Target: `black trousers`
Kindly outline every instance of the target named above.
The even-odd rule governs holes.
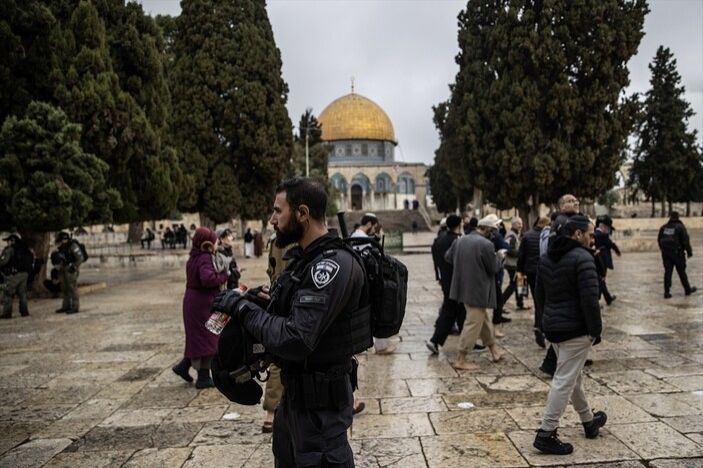
[[[495,277],[496,303],[496,307],[493,311],[493,315],[492,320],[493,324],[500,324],[503,316],[503,297],[500,291],[502,291],[502,285],[503,269]]]
[[[348,390],[348,405],[340,409],[318,409],[310,410],[299,408],[291,402],[289,389],[284,386],[284,395],[280,405],[275,409],[272,443],[272,450],[275,457],[275,468],[320,467],[354,468],[353,453],[347,438],[347,431],[352,422],[352,407],[353,397],[350,382]]]
[[[529,289],[533,299],[534,305],[534,328],[541,330],[542,328],[542,308],[537,305],[536,300],[535,290],[536,286],[536,273],[531,274],[526,274],[526,280],[528,284]]]
[[[444,297],[440,312],[435,324],[435,330],[433,335],[431,341],[439,346],[443,346],[455,323],[461,331],[467,314],[463,305],[449,298],[450,285],[442,284],[442,288]]]
[[[599,288],[600,296],[601,294],[609,305],[612,301],[612,296],[609,291],[606,283],[606,279],[605,276],[599,278]]]
[[[673,269],[675,268],[679,277],[685,292],[688,294],[691,290],[686,271],[686,259],[684,255],[668,254],[663,254],[662,257],[665,271],[664,272],[664,289],[665,293],[670,293]]]
[[[513,293],[515,294],[516,301],[518,308],[523,308],[523,298],[518,293],[517,289],[516,278],[517,270],[512,268],[505,268],[508,274],[509,280],[509,285],[502,294],[502,303],[505,304]]]

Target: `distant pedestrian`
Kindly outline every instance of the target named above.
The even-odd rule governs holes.
[[[505,260],[505,266],[509,279],[509,285],[503,293],[502,301],[504,305],[513,293],[515,294],[516,304],[518,310],[525,310],[529,308],[524,305],[522,295],[519,294],[517,286],[517,265],[519,252],[522,239],[522,235],[523,223],[521,217],[514,217],[511,222],[511,227],[505,237],[506,242],[508,245],[508,249]]]
[[[263,254],[263,249],[264,245],[262,233],[257,230],[255,230],[253,238],[254,250],[254,254],[256,258],[260,258]]]
[[[146,249],[150,249],[151,247],[151,242],[155,239],[155,235],[153,231],[148,227],[147,227],[143,234],[142,234],[140,242],[141,242],[141,248],[144,249],[146,244]]]
[[[465,236],[469,234],[476,229],[478,223],[478,219],[475,217],[471,217],[470,220],[467,216],[464,220],[463,228]]]
[[[678,212],[673,211],[670,215],[670,218],[666,224],[661,227],[658,236],[658,244],[661,251],[664,268],[664,298],[671,298],[671,280],[674,267],[675,268],[682,284],[686,296],[690,295],[697,291],[697,287],[692,287],[689,283],[686,271],[686,255],[689,259],[693,254],[688,234],[684,224],[680,221]]]
[[[198,377],[196,383],[196,388],[205,388],[214,386],[210,372],[212,357],[217,351],[218,336],[207,330],[205,325],[211,314],[211,308],[214,297],[219,291],[221,286],[227,282],[228,274],[224,272],[216,273],[213,263],[213,257],[217,240],[216,233],[208,228],[202,227],[197,229],[193,237],[192,247],[186,266],[186,288],[183,300],[183,317],[186,337],[184,357],[172,370],[188,382],[192,382],[192,377],[187,373],[191,366],[197,371]]]
[[[411,227],[412,227],[412,234],[416,234],[417,233],[418,225],[417,221],[413,220]]]
[[[594,240],[596,260],[602,266],[601,275],[599,275],[600,293],[604,298],[607,305],[611,305],[616,299],[616,296],[610,294],[606,282],[607,270],[612,270],[614,267],[611,250],[619,257],[621,253],[617,245],[611,239],[610,234],[614,230],[611,216],[605,215],[597,218],[597,227],[594,233]]]
[[[573,452],[573,446],[560,440],[557,434],[560,419],[570,401],[579,415],[587,438],[595,438],[608,419],[604,411],[593,412],[588,404],[582,382],[582,373],[591,345],[599,343],[602,330],[600,311],[598,278],[593,256],[589,250],[594,229],[588,218],[580,215],[574,215],[564,222],[559,235],[549,246],[547,255],[541,257],[538,267],[538,278],[536,284],[536,303],[543,308],[543,329],[558,359],[541,425],[533,444],[538,450],[549,454],[566,455]]]
[[[251,233],[251,228],[247,228],[247,229],[244,235],[244,252],[245,258],[249,258],[253,255],[254,251],[253,246],[254,237],[252,231]]]
[[[496,253],[493,244],[489,238],[497,232],[499,220],[496,215],[491,214],[478,221],[476,231],[455,241],[445,255],[445,260],[453,265],[453,272],[449,298],[463,304],[467,314],[467,320],[461,334],[457,359],[453,366],[458,369],[467,370],[475,370],[479,367],[466,361],[466,353],[472,349],[479,337],[484,345],[488,347],[494,362],[499,361],[502,356],[496,345],[493,327],[488,310],[495,308],[497,295],[495,277],[502,264],[503,251]]]
[[[63,295],[62,307],[54,311],[57,313],[64,313],[71,314],[79,312],[80,306],[79,300],[78,279],[80,272],[80,265],[87,260],[87,254],[84,246],[66,232],[59,232],[56,237],[57,250],[51,254],[52,264],[58,269],[61,288]]]

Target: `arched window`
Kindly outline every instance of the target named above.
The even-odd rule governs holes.
[[[367,176],[361,173],[357,173],[352,179],[351,182],[351,186],[358,185],[361,187],[364,193],[368,193],[371,187],[370,181]]]
[[[378,193],[388,193],[392,191],[391,178],[387,173],[380,173],[376,178],[375,191]]]
[[[415,181],[413,177],[408,173],[403,173],[398,176],[398,193],[403,194],[415,194]]]
[[[347,193],[347,181],[341,174],[337,173],[330,178],[332,186],[337,190],[343,194]]]

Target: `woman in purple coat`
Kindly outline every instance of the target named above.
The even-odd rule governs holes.
[[[214,386],[210,372],[212,356],[217,352],[218,336],[205,329],[205,325],[211,314],[211,307],[214,297],[219,291],[221,285],[227,282],[228,272],[219,273],[215,271],[213,264],[213,254],[217,238],[215,232],[205,227],[200,227],[195,232],[192,239],[192,247],[186,266],[186,289],[183,301],[183,315],[186,339],[184,359],[171,369],[189,383],[193,380],[188,371],[191,364],[198,374],[195,388],[205,388]]]

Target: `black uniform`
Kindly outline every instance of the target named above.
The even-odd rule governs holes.
[[[692,255],[692,250],[686,228],[680,220],[676,219],[670,219],[666,224],[661,227],[658,236],[658,244],[661,251],[665,271],[664,276],[664,285],[665,295],[670,295],[672,273],[675,267],[687,296],[694,289],[690,286],[686,272],[686,253],[690,258]]]
[[[328,233],[316,240],[305,249],[294,247],[286,255],[287,267],[274,283],[271,290],[271,303],[266,311],[250,302],[243,302],[239,309],[242,325],[274,356],[275,362],[280,368],[284,391],[282,401],[275,413],[273,435],[273,450],[278,467],[354,466],[352,451],[347,439],[347,431],[352,421],[353,389],[356,385],[355,363],[352,356],[371,345],[370,308],[368,304],[368,288],[362,265],[336,236]]]

